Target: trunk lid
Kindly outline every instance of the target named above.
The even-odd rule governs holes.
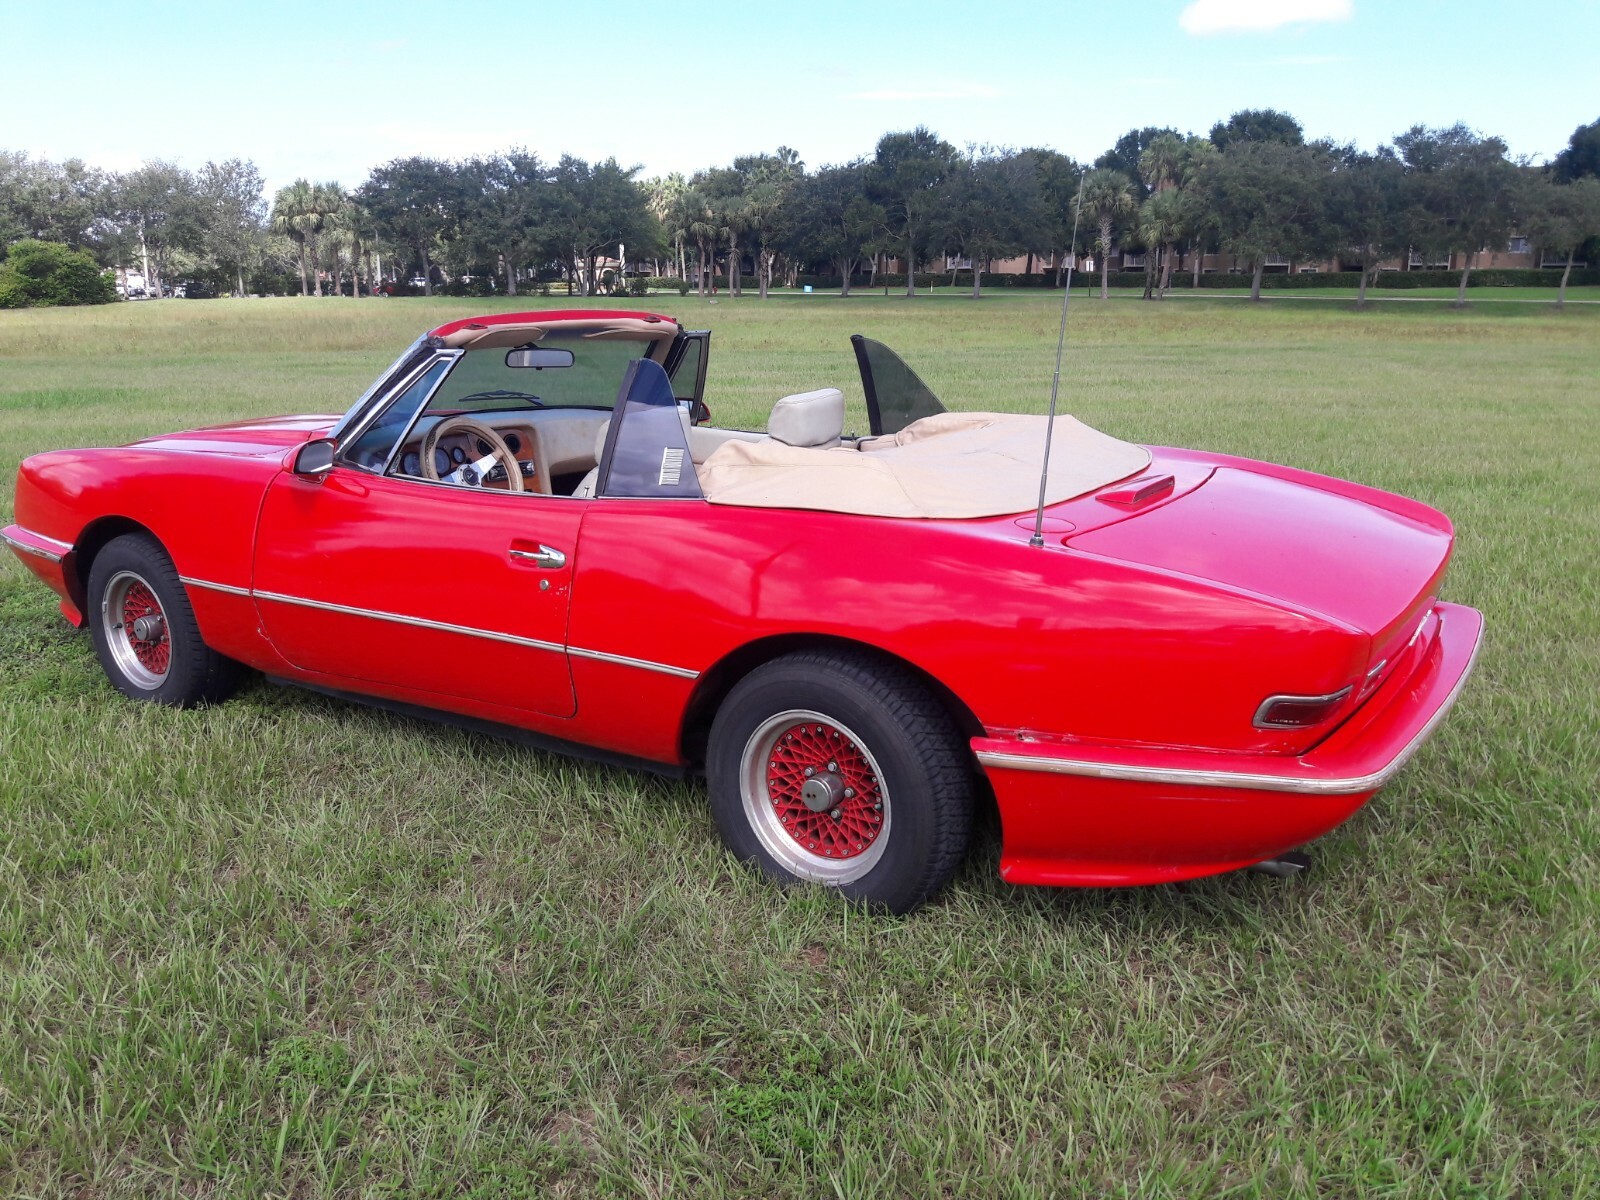
[[[1070,549],[1135,563],[1243,590],[1367,634],[1373,642],[1369,663],[1383,659],[1410,637],[1436,593],[1451,550],[1453,534],[1447,517],[1419,503],[1364,487],[1277,468],[1252,469],[1240,459],[1218,466],[1200,486],[1178,491],[1169,501],[1145,506],[1124,519],[1067,538]]]

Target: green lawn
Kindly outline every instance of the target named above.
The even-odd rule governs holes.
[[[260,683],[223,708],[185,714],[127,703],[102,682],[88,639],[61,624],[50,596],[7,554],[0,582],[0,1194],[24,1196],[1328,1196],[1586,1196],[1600,1192],[1600,963],[1600,309],[1393,304],[1365,314],[1317,304],[1115,304],[1075,299],[1062,407],[1119,436],[1272,458],[1402,491],[1450,512],[1460,535],[1446,597],[1485,609],[1490,633],[1478,674],[1439,736],[1367,810],[1316,846],[1313,872],[1288,882],[1248,874],[1136,891],[1026,891],[999,882],[992,830],[944,900],[907,919],[869,919],[814,891],[775,892],[719,850],[700,787],[594,767]],[[284,410],[339,410],[419,331],[483,302],[284,300],[128,304],[96,310],[0,313],[0,520],[9,520],[14,466],[27,453]],[[1048,395],[1058,298],[1033,294],[996,303],[652,298],[653,306],[715,331],[708,398],[720,423],[758,422],[781,393],[845,386],[863,427],[847,334],[860,329],[899,347],[951,406],[1040,411]]]

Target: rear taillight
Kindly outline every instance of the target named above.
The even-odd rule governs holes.
[[[1295,729],[1312,727],[1322,722],[1332,715],[1351,694],[1353,687],[1347,686],[1339,691],[1325,695],[1312,696],[1281,694],[1268,697],[1257,709],[1254,719],[1255,727],[1265,729]]]

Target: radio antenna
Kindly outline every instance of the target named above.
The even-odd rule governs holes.
[[[1052,383],[1034,532],[1029,541],[1031,547],[1044,547],[1043,526],[1049,463],[1058,395],[1072,282],[1077,256],[1077,240],[1083,196],[1082,176],[1080,175],[1076,200],[1073,231],[1070,247],[1072,256],[1069,262],[1058,337],[1058,344]]]

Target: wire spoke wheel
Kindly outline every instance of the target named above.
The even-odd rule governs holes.
[[[774,714],[753,730],[745,744],[739,771],[745,814],[765,850],[786,869],[798,877],[835,885],[856,881],[875,867],[887,846],[891,820],[890,798],[878,764],[860,737],[836,719],[812,710],[791,709]]]
[[[142,576],[130,570],[123,570],[114,575],[106,585],[101,604],[101,618],[106,645],[118,668],[131,683],[140,688],[153,691],[165,683],[171,663],[171,644],[166,615],[152,587]]]

